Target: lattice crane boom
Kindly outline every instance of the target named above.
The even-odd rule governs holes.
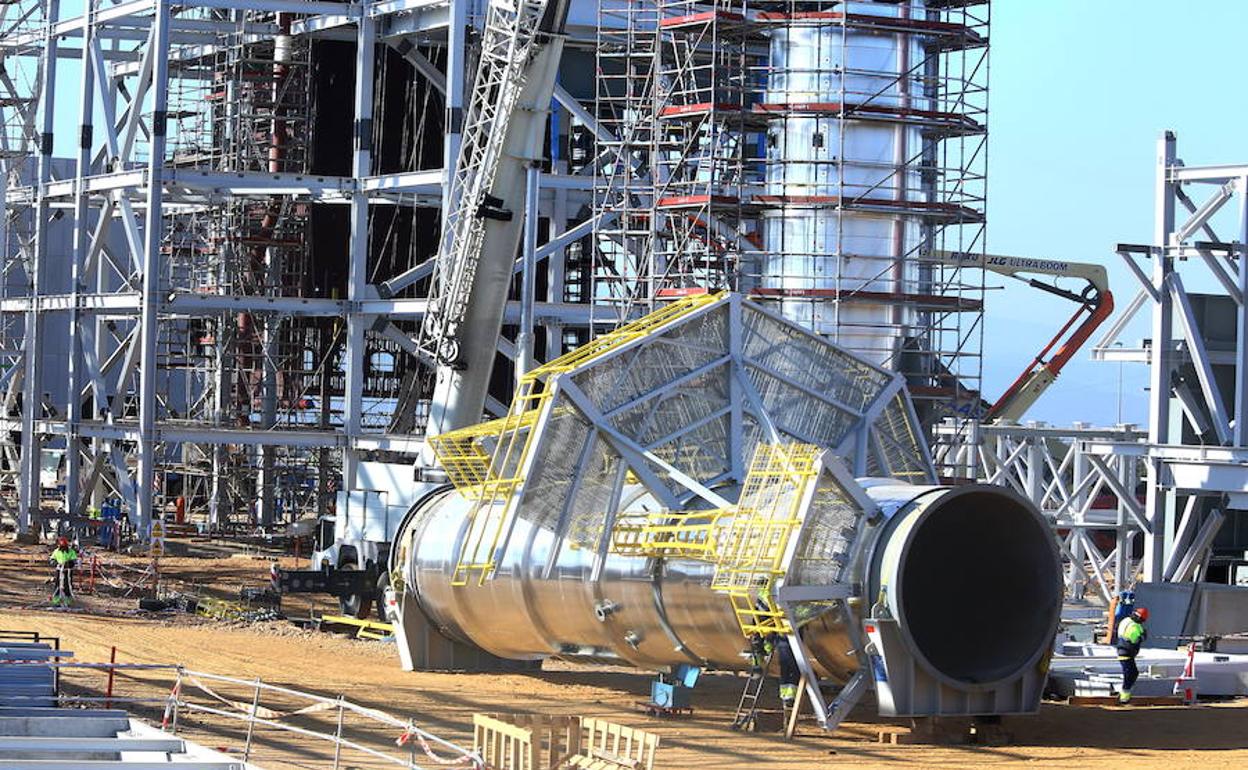
[[[446,215],[428,296],[428,306],[417,344],[437,362],[439,369],[428,431],[431,435],[480,421],[509,286],[511,270],[521,233],[526,168],[541,161],[546,121],[561,53],[569,0],[491,0],[482,37],[480,58],[467,106],[458,162],[448,190]]]

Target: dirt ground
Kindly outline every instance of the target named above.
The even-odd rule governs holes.
[[[336,696],[407,719],[447,739],[470,745],[473,712],[519,712],[596,716],[660,734],[659,768],[767,769],[842,766],[883,767],[906,763],[926,767],[1000,766],[1113,768],[1248,767],[1248,702],[1176,707],[1126,709],[1045,704],[1039,716],[1008,718],[1002,726],[1010,741],[1000,745],[880,744],[880,732],[907,734],[906,723],[882,723],[860,708],[832,738],[819,733],[812,722],[803,724],[793,742],[773,733],[738,733],[728,728],[743,680],[731,675],[706,675],[696,688],[694,717],[677,721],[652,719],[636,712],[633,705],[647,694],[649,675],[624,669],[592,668],[548,662],[539,673],[507,674],[402,673],[393,646],[306,631],[280,621],[244,626],[185,616],[142,613],[119,580],[97,579],[95,596],[82,595],[74,611],[53,610],[48,603],[50,580],[45,548],[0,543],[0,630],[27,629],[58,637],[80,662],[106,661],[114,645],[121,663],[180,663],[197,670],[266,682]],[[164,579],[223,597],[236,596],[239,586],[266,583],[269,560],[247,555],[230,556],[206,546],[197,550],[214,556],[165,558],[161,563]],[[333,749],[306,738],[262,728],[257,731],[252,761],[271,769],[321,767]],[[180,725],[194,740],[237,753],[245,741],[245,728],[233,720],[183,715]],[[170,671],[118,675],[116,695],[163,698],[174,679]],[[397,729],[364,727],[352,723],[347,733],[392,748]],[[92,672],[66,673],[66,689],[103,691],[102,675]],[[106,575],[138,577],[144,561],[110,556]],[[364,757],[344,759],[343,767],[369,768],[386,766]],[[214,688],[227,700],[251,700],[243,689]],[[332,714],[305,717],[332,731]],[[161,706],[134,707],[159,723]],[[296,706],[265,701],[279,712]],[[307,602],[286,611],[306,615]]]

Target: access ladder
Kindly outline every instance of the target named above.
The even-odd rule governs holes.
[[[742,691],[731,728],[735,730],[745,730],[750,728],[754,722],[758,703],[768,679],[768,674],[775,660],[776,652],[773,648],[757,675],[752,672],[748,678]],[[783,716],[782,723],[787,724],[788,720],[788,710],[782,702],[782,710]]]

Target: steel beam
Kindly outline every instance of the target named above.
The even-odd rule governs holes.
[[[150,538],[151,524],[155,515],[156,457],[156,425],[159,407],[156,388],[158,362],[159,312],[161,300],[161,248],[164,234],[162,178],[166,161],[169,63],[168,59],[170,10],[169,0],[154,0],[155,12],[148,52],[152,59],[152,104],[151,133],[147,171],[149,182],[144,233],[144,250],[142,266],[142,300],[139,319],[139,359],[138,382],[139,410],[139,452],[136,478],[138,513],[137,528],[141,538]]]

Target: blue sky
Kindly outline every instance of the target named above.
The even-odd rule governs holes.
[[[1179,153],[1188,165],[1248,162],[1248,134],[1243,127],[1246,112],[1235,73],[1243,66],[1242,33],[1248,26],[1248,4],[1237,0],[1162,1],[1000,0],[993,2],[990,109],[988,244],[990,252],[1104,262],[1111,270],[1111,284],[1120,308],[1132,298],[1136,285],[1111,250],[1116,242],[1152,242],[1155,145],[1160,131],[1169,128],[1177,132]],[[1034,290],[1013,287],[988,295],[984,352],[984,390],[990,400],[1000,393],[1055,330],[1067,311],[1065,301],[1038,297]],[[1092,362],[1084,351],[1027,417],[1065,426],[1076,420],[1108,425],[1116,420],[1119,364]],[[1145,366],[1130,363],[1123,368],[1124,419],[1142,424],[1147,422]],[[1132,341],[1148,335],[1147,326],[1135,326],[1126,337]]]

